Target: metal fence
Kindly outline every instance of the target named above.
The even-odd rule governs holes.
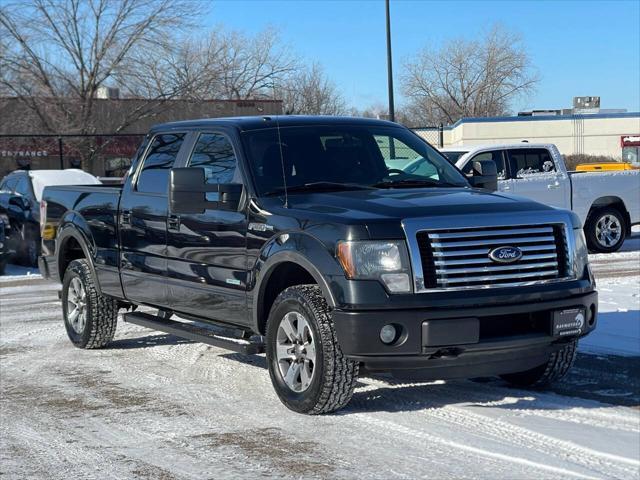
[[[444,147],[444,128],[443,124],[436,126],[431,126],[415,127],[411,129],[428,142],[433,146],[440,148]]]

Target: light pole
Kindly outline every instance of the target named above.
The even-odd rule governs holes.
[[[386,4],[386,28],[387,50],[388,83],[388,91],[389,113],[389,120],[393,122],[395,121],[394,103],[393,84],[392,62],[391,43],[390,11],[390,0],[385,0]]]

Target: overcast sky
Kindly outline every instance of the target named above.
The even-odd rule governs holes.
[[[570,107],[573,96],[598,95],[602,97],[601,108],[625,108],[631,111],[640,111],[640,1],[453,1],[391,0],[392,34],[395,76],[401,72],[401,64],[426,45],[436,45],[444,40],[456,37],[476,38],[495,21],[521,34],[541,77],[536,95],[513,106],[514,110]],[[234,29],[255,32],[270,26],[278,27],[284,40],[295,51],[310,61],[320,62],[351,105],[361,108],[377,102],[387,102],[384,0],[325,0],[321,1],[283,0],[214,0],[204,21],[208,26],[219,23]],[[399,82],[396,78],[396,95],[400,96]]]

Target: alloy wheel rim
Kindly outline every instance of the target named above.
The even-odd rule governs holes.
[[[611,214],[606,214],[599,218],[596,224],[596,239],[603,247],[611,247],[615,245],[620,241],[622,233],[622,227],[618,218]]]
[[[70,325],[77,334],[82,334],[86,324],[86,291],[82,282],[79,278],[74,277],[69,284],[67,296],[67,318]]]
[[[316,361],[316,351],[313,333],[308,322],[304,316],[297,312],[289,312],[281,319],[276,336],[276,355],[279,371],[285,384],[294,392],[299,393],[308,389],[314,377]]]

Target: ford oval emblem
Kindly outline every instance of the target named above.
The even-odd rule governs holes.
[[[519,248],[511,246],[503,246],[494,249],[489,252],[489,258],[493,261],[499,263],[513,263],[519,260],[523,256],[523,252]]]

